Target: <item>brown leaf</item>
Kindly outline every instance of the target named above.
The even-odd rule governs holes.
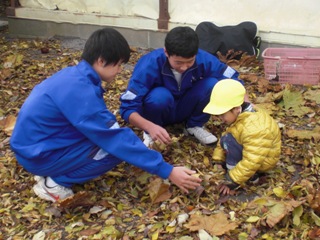
[[[90,199],[90,193],[85,191],[81,191],[79,192],[78,192],[72,196],[62,200],[57,203],[59,207],[66,208],[74,208],[80,206],[88,206],[93,205],[93,203]]]
[[[320,235],[320,228],[316,227],[316,228],[311,229],[308,234],[309,238],[313,240],[314,239],[319,239]]]
[[[1,120],[0,121],[0,129],[4,129],[3,130],[7,135],[11,136],[13,130],[15,125],[16,119],[16,117],[12,115],[10,115],[5,118]]]
[[[157,178],[151,182],[148,187],[149,196],[150,196],[152,204],[164,201],[170,198],[172,194],[169,190],[169,185],[164,183],[163,183],[162,179],[158,178]]]
[[[195,215],[195,214],[191,215],[190,219],[188,223],[184,225],[187,228],[191,231],[197,231],[201,229],[203,229],[210,233],[211,235],[218,236],[229,233],[230,231],[235,229],[238,225],[238,223],[230,221],[228,221],[227,215],[225,215],[222,211],[214,215],[208,216]]]

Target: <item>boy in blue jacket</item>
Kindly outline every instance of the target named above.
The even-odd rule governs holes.
[[[95,178],[110,170],[123,161],[164,178],[168,178],[186,193],[190,189],[195,189],[201,180],[193,176],[194,171],[183,167],[175,167],[164,161],[161,154],[146,147],[130,128],[120,128],[115,117],[108,109],[103,98],[104,90],[101,85],[102,81],[111,82],[121,70],[121,65],[129,61],[130,51],[128,43],[120,33],[111,28],[105,28],[96,31],[90,36],[85,45],[82,55],[82,61],[76,66],[63,69],[36,86],[24,103],[18,115],[17,121],[10,141],[11,147],[16,156],[17,161],[28,171],[34,175],[37,182],[33,188],[36,195],[43,199],[54,202],[72,196],[73,192],[71,188],[73,184],[80,184]]]
[[[165,39],[165,47],[157,49],[142,57],[138,62],[134,70],[126,91],[121,97],[120,113],[124,120],[144,131],[144,143],[148,146],[156,140],[168,145],[172,140],[164,126],[179,123],[185,123],[184,133],[187,135],[192,135],[196,138],[203,144],[212,144],[218,140],[215,136],[202,127],[209,120],[210,115],[203,112],[204,107],[208,104],[212,88],[220,79],[231,78],[237,80],[238,74],[234,69],[219,61],[216,57],[211,54],[199,49],[199,41],[196,33],[191,27],[176,27],[169,32]]]

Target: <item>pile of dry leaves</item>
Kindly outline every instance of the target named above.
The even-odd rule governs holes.
[[[203,239],[320,239],[320,200],[319,181],[320,147],[318,143],[320,138],[319,116],[320,92],[319,86],[293,86],[269,83],[263,76],[263,65],[253,57],[244,55],[240,60],[235,60],[229,56],[220,56],[221,60],[225,61],[239,71],[253,103],[266,109],[277,121],[281,127],[283,145],[280,163],[257,185],[249,185],[230,196],[219,196],[217,187],[224,177],[224,170],[211,162],[213,147],[205,147],[182,134],[182,126],[178,125],[168,128],[174,139],[173,145],[167,146],[155,145],[154,148],[162,152],[167,161],[176,165],[186,165],[195,170],[203,180],[203,187],[187,195],[169,183],[125,163],[99,178],[82,185],[74,186],[75,197],[56,204],[44,201],[36,197],[32,190],[33,176],[19,167],[9,146],[9,138],[19,109],[27,96],[35,85],[50,75],[64,67],[77,64],[81,52],[70,49],[62,49],[60,42],[53,39],[44,41],[9,39],[2,37],[0,41],[0,188],[1,195],[0,210],[0,239],[53,239],[178,239],[182,240]],[[106,87],[105,101],[112,112],[117,112],[119,105],[119,96],[124,90],[135,63],[145,51],[133,49],[130,61],[112,84]],[[212,119],[206,126],[219,136],[224,128],[218,120]],[[120,124],[125,124],[117,114]],[[140,137],[141,132],[134,129]]]

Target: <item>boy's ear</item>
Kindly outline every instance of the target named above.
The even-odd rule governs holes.
[[[107,63],[102,57],[99,57],[97,61],[97,64],[100,66],[104,67],[108,64]]]
[[[164,48],[164,52],[167,58],[169,57],[168,53],[167,52],[165,46]]]

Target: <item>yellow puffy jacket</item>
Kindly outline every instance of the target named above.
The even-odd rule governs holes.
[[[278,126],[274,119],[271,116],[261,109],[255,108],[255,112],[243,112],[239,114],[235,122],[229,126],[223,134],[230,133],[243,148],[243,158],[234,168],[229,171],[229,175],[234,182],[241,185],[245,183],[249,179],[257,172],[264,172],[273,168],[279,160],[281,149],[281,134]],[[220,139],[214,151],[213,156],[213,161],[225,161],[225,153],[220,144]]]

